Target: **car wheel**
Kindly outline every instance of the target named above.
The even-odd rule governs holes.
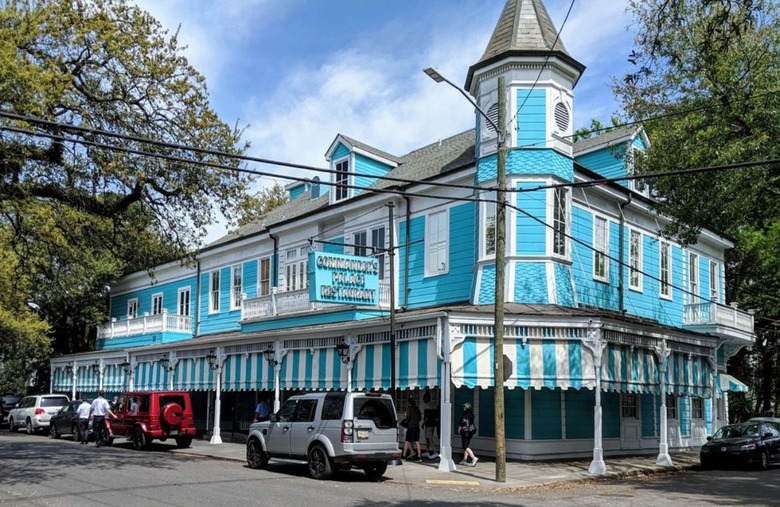
[[[247,444],[247,463],[250,468],[257,469],[265,468],[267,466],[269,459],[263,451],[260,441],[256,439],[252,439]]]
[[[182,436],[180,436],[176,438],[176,443],[179,448],[187,448],[191,446],[192,440],[192,436],[186,435]]]
[[[56,427],[54,424],[50,424],[50,429],[49,434],[50,438],[57,439],[59,439],[61,435],[57,432]]]
[[[333,474],[333,467],[330,458],[322,445],[315,445],[310,450],[308,456],[308,466],[311,477],[318,480],[328,480]]]
[[[72,437],[73,441],[79,442],[80,440],[79,433],[79,429],[77,424],[73,424],[71,430]]]
[[[14,421],[12,417],[10,417],[9,420],[9,430],[12,432],[17,432],[18,430],[17,426],[16,426]]]
[[[709,459],[701,459],[700,461],[700,465],[701,469],[706,470],[710,470],[712,469],[712,465]]]
[[[149,439],[147,435],[143,431],[140,427],[137,427],[133,434],[132,440],[133,448],[137,450],[144,450],[148,449],[149,445]]]
[[[386,462],[376,462],[364,466],[363,469],[367,476],[373,479],[378,479],[382,477],[386,471],[388,466]]]
[[[761,470],[767,470],[769,466],[769,463],[768,454],[766,450],[764,450],[760,452],[760,453],[758,461],[758,468]]]
[[[34,433],[34,429],[32,425],[31,419],[28,418],[26,421],[26,430],[27,434],[31,435]]]

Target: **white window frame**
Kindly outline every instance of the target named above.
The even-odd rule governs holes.
[[[257,293],[259,297],[271,295],[271,257],[263,257],[258,260],[258,282]],[[265,270],[268,273],[264,273]]]
[[[339,202],[348,199],[351,195],[350,187],[351,173],[350,169],[351,163],[349,156],[334,161],[333,166],[334,170],[333,179],[334,182],[333,189],[334,202]]]
[[[689,299],[692,304],[697,304],[699,300],[700,296],[699,269],[699,255],[689,251],[688,258],[688,285],[687,287]]]
[[[368,232],[364,230],[362,231],[357,231],[353,233],[353,255],[361,257],[367,257],[369,252],[368,243]]]
[[[426,259],[424,276],[426,277],[442,275],[448,273],[449,269],[449,209],[426,214],[425,233],[425,245]]]
[[[209,314],[219,313],[221,308],[221,273],[219,269],[209,272]]]
[[[138,298],[132,298],[127,301],[127,318],[130,319],[137,318],[138,316],[139,301]]]
[[[672,246],[669,242],[661,239],[659,246],[659,297],[670,300],[673,300],[672,283],[673,277]],[[664,266],[664,261],[665,260],[666,266]]]
[[[191,308],[191,289],[188,287],[178,289],[178,315],[185,316],[190,316]]]
[[[567,259],[570,251],[569,244],[569,238],[570,216],[568,201],[569,192],[566,188],[559,187],[552,189],[553,202],[552,209],[552,255],[556,257]]]
[[[636,160],[640,157],[644,157],[645,152],[632,144],[631,144],[627,150],[626,171],[628,176],[632,176],[636,175]],[[644,179],[630,179],[628,182],[628,188],[644,196],[649,196],[649,183]]]
[[[720,266],[718,262],[710,261],[709,267],[710,275],[710,299],[715,302],[720,302]]]
[[[496,238],[497,204],[496,202],[497,196],[495,192],[490,192],[483,195],[483,200],[480,211],[480,229],[482,233],[480,236],[480,259],[494,259],[496,254]],[[492,244],[487,239],[492,237]]]
[[[388,230],[383,226],[370,229],[370,234],[371,254],[377,259],[379,264],[378,268],[379,268],[378,276],[379,280],[384,280],[385,276],[386,235]]]
[[[151,315],[161,315],[163,312],[163,293],[156,293],[152,295],[151,301],[152,299],[151,310]]]
[[[704,398],[695,397],[691,399],[691,415],[692,419],[704,419]]]
[[[636,291],[643,291],[643,235],[640,230],[633,229],[629,229],[629,288]],[[638,236],[638,243],[633,241]]]
[[[609,220],[603,216],[593,215],[593,278],[599,281],[605,282],[609,282]],[[599,227],[603,227],[603,233],[600,239],[598,233]],[[599,272],[600,265],[603,270],[603,274]]]
[[[286,250],[285,255],[285,290],[289,292],[304,289],[308,287],[308,247],[297,247]]]
[[[231,303],[230,301],[231,310],[235,310],[240,309],[241,306],[243,286],[243,267],[241,263],[231,266]]]
[[[678,396],[671,394],[665,394],[666,398],[665,401],[666,403],[667,419],[678,419]]]
[[[620,398],[621,404],[621,419],[639,419],[639,395],[635,393],[622,393]]]

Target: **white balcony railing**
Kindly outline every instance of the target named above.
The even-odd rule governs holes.
[[[343,307],[348,305],[333,303],[312,302],[309,298],[309,288],[299,290],[273,293],[271,295],[254,298],[249,298],[242,301],[242,320],[261,319],[290,314],[313,311],[329,308]],[[388,308],[390,300],[390,289],[388,283],[379,283],[379,307]]]
[[[136,318],[129,318],[120,320],[114,319],[109,323],[98,327],[97,334],[97,339],[108,339],[142,335],[159,332],[169,332],[192,333],[192,317],[185,315],[169,314],[165,310],[162,314],[154,315],[146,315]]]
[[[752,313],[739,310],[735,305],[729,306],[712,302],[703,302],[705,303],[690,304],[684,305],[684,325],[696,326],[697,325],[717,325],[730,327],[737,330],[752,334],[754,329],[754,317]]]

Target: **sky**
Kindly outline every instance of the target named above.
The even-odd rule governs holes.
[[[325,153],[339,133],[398,156],[473,127],[473,108],[456,89],[434,82],[421,71],[432,65],[451,81],[462,87],[469,67],[480,59],[503,8],[505,0],[134,0],[172,33],[177,33],[189,61],[206,79],[211,106],[227,124],[245,127],[243,139],[251,144],[248,155],[327,168]],[[607,124],[616,107],[611,90],[612,78],[625,72],[634,34],[628,28],[632,18],[625,11],[627,0],[544,0],[568,52],[587,67],[575,89],[574,127],[588,126],[593,117]],[[284,174],[285,169],[257,165],[255,169]],[[269,185],[272,180],[264,177],[257,185]],[[284,186],[291,181],[279,178],[275,180]]]

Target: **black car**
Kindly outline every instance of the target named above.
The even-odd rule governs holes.
[[[74,400],[63,406],[56,414],[52,415],[49,426],[50,430],[50,436],[53,438],[60,438],[61,435],[66,434],[72,435],[73,440],[78,440],[79,436],[78,431],[78,416],[77,411],[78,407],[82,402],[82,400]]]
[[[712,437],[708,437],[708,442],[702,446],[700,453],[700,461],[702,468],[707,469],[717,466],[755,466],[761,469],[766,469],[771,461],[780,461],[780,432],[773,424],[762,421],[744,423],[728,425],[720,428]]]
[[[23,395],[11,394],[5,394],[0,397],[0,423],[4,422],[10,410],[14,408],[17,403],[22,399]]]

